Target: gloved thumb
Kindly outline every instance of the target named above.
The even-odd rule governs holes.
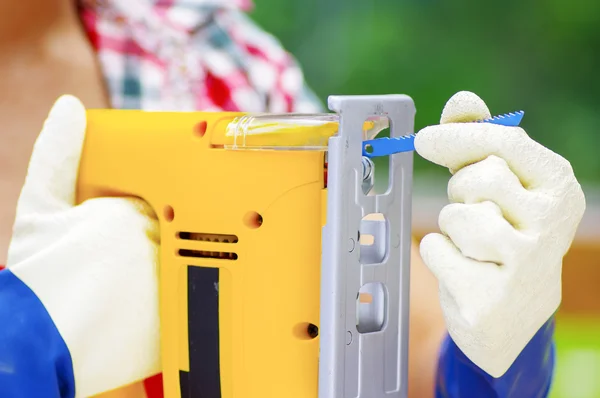
[[[86,128],[86,114],[84,106],[76,97],[66,95],[60,97],[54,104],[34,145],[28,168],[26,179],[17,206],[17,217],[27,214],[38,213],[51,213],[67,209],[75,205],[76,193],[76,186],[81,154]]]
[[[490,111],[484,101],[480,97],[473,93],[468,91],[460,91],[453,95],[448,101],[443,109],[440,124],[452,123],[471,122],[486,119],[491,117]]]
[[[417,134],[414,142],[416,151],[421,157],[439,165],[443,165],[449,168],[452,175],[458,170],[447,164],[450,157],[454,162],[470,158],[468,152],[471,148],[472,144],[464,146],[456,142],[456,137],[450,133],[453,127],[459,127],[460,132],[463,130],[463,126],[454,125],[457,123],[467,123],[476,121],[486,119],[491,117],[490,111],[484,101],[474,93],[467,91],[460,91],[455,94],[448,100],[443,109],[440,121],[440,125],[426,127]],[[468,134],[461,134],[462,139],[469,139],[472,137]],[[458,151],[449,149],[457,146],[461,149]],[[449,148],[447,144],[452,144]]]

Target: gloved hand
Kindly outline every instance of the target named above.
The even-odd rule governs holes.
[[[585,209],[584,195],[568,161],[531,139],[522,128],[501,126],[488,123],[464,123],[491,117],[488,108],[480,98],[470,92],[459,92],[449,100],[442,113],[441,124],[425,128],[416,135],[415,150],[427,160],[450,169],[453,175],[448,184],[448,194],[451,204],[444,207],[439,216],[439,226],[442,234],[434,233],[424,237],[420,245],[420,252],[424,262],[438,279],[440,299],[449,334],[457,345],[471,361],[493,377],[501,377],[534,335],[555,312],[561,301],[561,282],[562,260],[570,246]]]
[[[83,105],[75,97],[63,96],[55,104],[34,147],[26,180],[19,199],[13,237],[9,248],[7,268],[33,291],[50,316],[71,357],[77,397],[87,397],[160,373],[158,290],[158,256],[159,230],[156,216],[148,205],[137,199],[113,198],[98,198],[76,205],[76,185],[81,152],[86,128],[86,114]],[[19,317],[32,318],[27,307]],[[57,375],[61,386],[68,376]],[[25,350],[36,342],[23,341]],[[11,325],[17,334],[21,325]],[[40,368],[20,371],[43,372]],[[20,333],[35,333],[37,330],[24,330]],[[55,365],[57,371],[69,366]],[[15,361],[25,360],[15,353]],[[39,324],[39,319],[29,321]]]

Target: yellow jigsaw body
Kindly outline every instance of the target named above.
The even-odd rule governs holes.
[[[375,165],[364,156],[362,144],[388,126],[394,137],[413,132],[414,104],[408,96],[330,96],[330,107],[336,114],[306,115],[251,115],[228,112],[149,112],[134,110],[89,110],[78,185],[78,202],[102,196],[138,196],[150,204],[159,218],[161,238],[159,284],[161,352],[164,398],[407,398],[408,305],[412,166],[412,152],[390,156],[389,186],[385,194],[370,196]],[[375,220],[365,216],[377,213],[383,217]]]
[[[210,396],[218,388],[223,398],[249,398],[270,397],[303,398],[316,396],[318,374],[318,337],[311,333],[319,322],[319,303],[321,236],[325,208],[324,151],[229,151],[222,148],[228,142],[225,126],[240,114],[230,113],[158,113],[123,110],[89,110],[88,129],[80,172],[79,200],[102,196],[124,195],[141,197],[154,208],[159,218],[161,231],[160,276],[161,338],[165,398],[178,398],[200,389]]]

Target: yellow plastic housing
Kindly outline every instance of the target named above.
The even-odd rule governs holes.
[[[161,344],[165,398],[181,398],[192,388],[202,390],[210,397],[217,387],[222,398],[317,398],[318,350],[319,299],[321,248],[321,228],[325,221],[324,151],[232,151],[225,148],[231,141],[226,128],[243,113],[176,113],[123,110],[90,110],[79,180],[78,201],[101,196],[136,196],[144,199],[156,210],[161,226],[160,286]],[[216,315],[210,310],[217,300]]]

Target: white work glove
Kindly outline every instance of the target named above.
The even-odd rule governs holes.
[[[424,262],[438,279],[441,305],[449,333],[455,343],[470,360],[493,377],[502,376],[535,334],[556,311],[561,301],[561,281],[562,261],[571,244],[585,209],[584,195],[568,161],[531,139],[521,127],[508,127],[487,123],[464,123],[491,117],[488,108],[480,98],[470,92],[459,92],[450,99],[443,111],[440,124],[423,129],[416,135],[415,149],[423,158],[449,169],[453,175],[448,184],[449,203],[439,214],[439,226],[442,234],[433,233],[424,237],[420,245],[420,252]]]
[[[158,252],[159,235],[158,222],[151,208],[141,200],[118,198],[96,198],[75,206],[77,178],[86,126],[86,112],[79,100],[70,96],[63,96],[54,105],[35,144],[26,179],[18,204],[12,240],[9,247],[7,267],[36,294],[47,310],[68,348],[72,359],[77,397],[87,397],[140,380],[160,372],[158,292]]]

